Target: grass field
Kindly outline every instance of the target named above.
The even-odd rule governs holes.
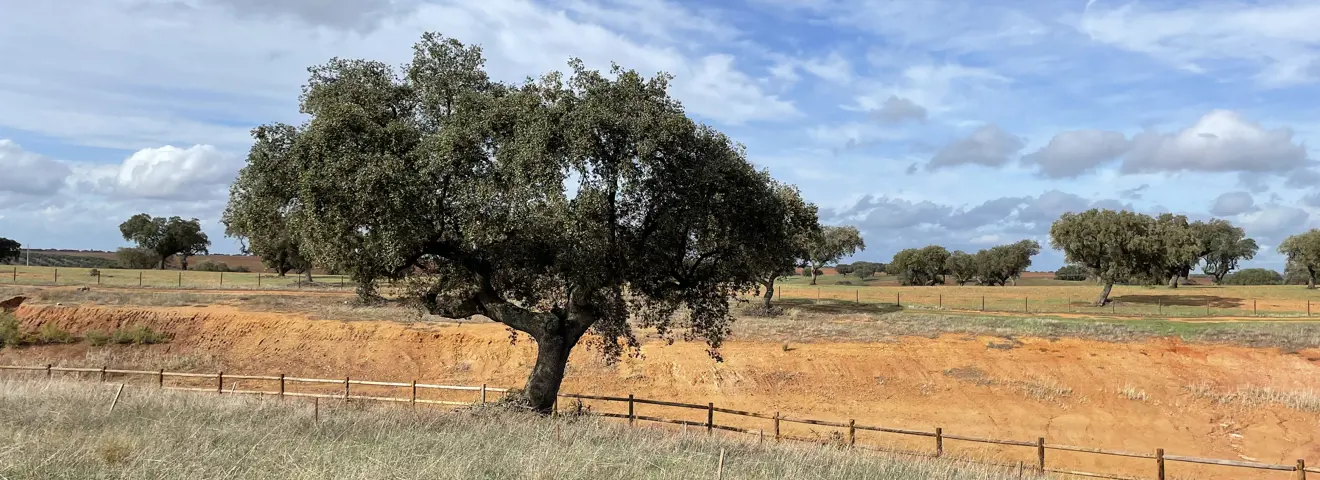
[[[657,430],[633,429],[592,419],[550,419],[502,411],[446,412],[432,409],[321,402],[318,422],[314,421],[310,402],[169,392],[129,386],[109,412],[116,386],[0,379],[0,464],[0,478],[125,478],[275,478],[600,479],[671,479],[716,478],[721,449],[725,452],[723,479],[799,478],[1000,480],[1010,478],[1007,473],[954,462],[885,457],[814,446],[768,445],[704,435],[674,435]]]

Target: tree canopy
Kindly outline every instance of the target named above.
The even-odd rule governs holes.
[[[771,206],[778,209],[777,216],[783,222],[782,229],[790,234],[783,238],[787,243],[767,250],[772,253],[764,257],[751,259],[760,265],[759,287],[764,289],[762,296],[762,307],[767,313],[772,306],[776,280],[780,277],[793,275],[798,264],[808,256],[814,241],[819,238],[821,232],[816,205],[803,201],[796,186],[770,180],[771,189],[776,200]]]
[[[1095,303],[1102,306],[1107,302],[1114,283],[1131,281],[1156,282],[1178,275],[1189,265],[1194,264],[1199,253],[1199,242],[1184,216],[1164,214],[1157,218],[1133,212],[1102,209],[1093,209],[1079,213],[1066,213],[1053,223],[1050,232],[1051,244],[1055,249],[1064,250],[1066,262],[1086,268],[1089,275],[1099,280],[1105,286]]]
[[[1289,268],[1303,272],[1307,282],[1307,289],[1316,289],[1316,274],[1320,267],[1320,230],[1314,229],[1288,237],[1278,246],[1278,251],[1287,256]]]
[[[865,244],[857,228],[852,226],[824,226],[813,240],[804,263],[812,278],[810,284],[815,286],[817,279],[817,271],[843,258],[854,254],[865,249]]]
[[[947,259],[945,265],[945,269],[958,285],[964,285],[970,282],[976,278],[978,273],[978,257],[959,250],[951,253]]]
[[[517,85],[494,82],[486,75],[480,48],[428,33],[414,46],[412,61],[399,72],[382,62],[336,59],[312,68],[300,104],[308,119],[302,126],[268,125],[253,132],[258,140],[230,196],[230,212],[278,212],[242,234],[255,238],[279,223],[290,230],[314,264],[350,271],[363,289],[379,276],[414,268],[409,289],[429,312],[458,319],[480,314],[534,338],[538,354],[522,396],[537,410],[546,411],[553,405],[571,349],[591,330],[591,346],[611,360],[638,347],[629,319],[668,338],[705,339],[714,358],[730,327],[729,299],[735,292],[748,290],[795,253],[796,222],[767,175],[749,164],[741,147],[716,130],[694,122],[668,93],[669,75],[647,77],[616,65],[607,76],[572,60],[570,75],[552,73]],[[266,155],[262,131],[287,132],[287,147]]]
[[[243,251],[260,257],[264,266],[283,276],[290,271],[305,272],[311,281],[311,263],[301,251],[299,237],[289,223],[289,212],[297,205],[291,205],[285,193],[296,190],[295,183],[298,179],[278,163],[290,158],[299,131],[290,125],[262,125],[253,130],[254,143],[249,152],[249,167],[268,169],[241,176],[231,187],[231,200],[222,217],[222,222],[226,227],[226,235],[243,241]]]
[[[3,263],[18,260],[21,255],[21,244],[14,240],[8,238],[0,237],[0,263]]]
[[[182,269],[187,270],[187,257],[206,254],[210,245],[210,241],[202,230],[199,219],[184,220],[177,216],[167,218],[163,217],[153,217],[143,212],[133,216],[121,224],[119,228],[124,239],[136,243],[138,247],[152,252],[158,260],[159,268],[164,269],[169,258],[178,255]]]
[[[941,246],[935,245],[919,248],[906,249],[896,253],[890,263],[886,265],[887,273],[898,276],[901,285],[933,286],[945,284],[946,263],[950,257],[948,250]]]
[[[975,276],[982,285],[994,285],[1003,286],[1021,276],[1032,264],[1031,258],[1040,252],[1040,244],[1033,240],[1023,240],[1012,244],[1002,245],[979,251],[974,257],[974,264],[976,268]]]
[[[1226,276],[1238,267],[1238,261],[1253,259],[1259,248],[1254,239],[1246,238],[1244,230],[1222,219],[1213,219],[1208,222],[1196,222],[1191,225],[1198,239],[1200,258],[1204,263],[1202,272],[1213,277],[1216,283],[1222,283]]]

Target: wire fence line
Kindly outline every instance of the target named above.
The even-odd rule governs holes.
[[[1301,459],[1289,465],[1167,454],[1163,448],[1147,453],[1048,443],[1044,437],[1028,440],[999,439],[951,434],[938,427],[930,431],[859,424],[854,420],[843,422],[747,411],[718,407],[712,402],[701,404],[638,398],[631,394],[623,397],[569,393],[561,393],[558,397],[576,402],[570,412],[624,420],[632,427],[640,421],[699,428],[710,434],[719,431],[756,436],[757,443],[767,441],[766,427],[771,428],[770,440],[776,442],[790,441],[832,445],[837,447],[972,462],[1016,470],[1019,475],[1050,473],[1082,477],[1133,480],[1144,478],[1166,479],[1169,463],[1182,463],[1234,468],[1239,470],[1291,472],[1296,480],[1305,480],[1308,473],[1320,473],[1320,468],[1310,467]],[[229,394],[314,398],[314,416],[319,419],[319,399],[368,401],[449,406],[467,406],[489,403],[491,394],[506,395],[511,389],[481,386],[448,385],[354,379],[347,375],[342,379],[297,377],[285,375],[249,375],[194,373],[102,368],[56,367],[50,364],[42,366],[0,365],[0,371],[36,373],[52,380],[55,373],[95,374],[100,382],[109,382],[110,376],[147,378],[161,389]],[[1150,473],[1139,477],[1112,473],[1071,470],[1047,462],[1048,451],[1090,454],[1145,462]],[[1004,447],[1031,448],[1034,452],[1034,462],[1008,462],[946,454],[945,441],[956,441]],[[924,450],[905,450],[858,443],[858,431],[923,438],[931,444]],[[637,413],[640,405],[674,408],[704,413],[704,420],[689,420]],[[818,426],[833,429],[830,435],[810,437],[784,433],[785,424]],[[465,400],[441,399],[419,397],[419,391],[461,392],[472,397]],[[763,429],[716,423],[716,413],[749,422],[762,422]],[[626,412],[593,411],[582,401],[601,402],[626,408]],[[266,382],[273,390],[237,389],[238,382]],[[399,389],[407,389],[407,396],[387,395],[382,389],[395,393]],[[554,409],[556,416],[563,411],[557,398]],[[296,391],[290,386],[307,386],[309,391]]]

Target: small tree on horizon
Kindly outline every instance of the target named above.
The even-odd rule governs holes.
[[[170,257],[178,256],[182,270],[188,270],[187,257],[206,254],[210,245],[210,241],[202,230],[199,219],[184,220],[180,217],[153,217],[145,213],[140,213],[132,217],[119,226],[124,239],[135,242],[139,248],[152,252],[156,256],[160,270],[165,268],[167,261]]]
[[[1286,255],[1290,266],[1305,274],[1307,289],[1316,289],[1316,283],[1317,271],[1320,271],[1320,230],[1314,229],[1288,237],[1278,246],[1279,253]]]
[[[5,263],[18,260],[20,258],[22,251],[22,247],[20,243],[14,240],[8,238],[0,237],[0,263]]]
[[[821,269],[842,259],[865,249],[865,243],[858,229],[853,226],[824,226],[812,241],[808,254],[804,260],[805,270],[811,277],[810,285],[816,285],[818,274]]]
[[[1246,237],[1244,229],[1233,225],[1225,220],[1213,219],[1208,222],[1197,222],[1191,225],[1200,245],[1200,260],[1204,263],[1202,272],[1212,276],[1216,284],[1221,283],[1228,274],[1237,268],[1240,261],[1253,259],[1260,248],[1255,240]]]

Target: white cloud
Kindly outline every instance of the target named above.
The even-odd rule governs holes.
[[[1024,140],[1007,132],[993,124],[988,124],[980,127],[967,137],[957,140],[941,149],[925,166],[928,171],[965,164],[973,164],[992,167],[1002,166],[1008,163],[1010,157],[1020,151],[1025,145]]]
[[[1272,241],[1277,241],[1288,235],[1305,230],[1305,225],[1310,216],[1309,212],[1295,207],[1280,205],[1266,205],[1256,211],[1243,214],[1239,217],[1240,223],[1249,234],[1263,237]]]
[[[1211,214],[1219,216],[1231,216],[1254,211],[1258,209],[1255,205],[1253,196],[1248,192],[1227,192],[1217,197],[1209,210]]]
[[[50,195],[61,189],[70,173],[69,167],[62,163],[36,153],[26,151],[16,142],[6,139],[0,139],[0,173],[0,193],[8,193],[26,195]]]
[[[142,149],[136,152],[118,165],[80,165],[75,170],[76,185],[87,187],[91,192],[123,198],[182,200],[199,200],[223,198],[220,194],[235,177],[242,164],[235,156],[224,154],[211,145],[196,145],[185,149],[172,146]]]
[[[1306,147],[1293,143],[1293,131],[1287,127],[1268,130],[1234,112],[1226,110],[1213,110],[1202,117],[1193,125],[1176,133],[1142,132],[1133,137],[1131,150],[1121,167],[1127,173],[1166,171],[1248,172],[1287,172],[1304,166],[1308,163]]]
[[[1023,164],[1038,166],[1041,174],[1048,178],[1071,178],[1093,170],[1098,166],[1115,159],[1127,151],[1129,143],[1124,134],[1117,132],[1090,129],[1061,132],[1055,135],[1048,144],[1035,152],[1024,156],[1021,160]]]
[[[1317,49],[1320,45],[1320,31],[1314,27],[1320,20],[1320,3],[1296,0],[1276,2],[1237,2],[1185,3],[1179,8],[1158,9],[1144,4],[1125,3],[1116,7],[1090,5],[1078,24],[1079,30],[1096,41],[1151,56],[1179,68],[1198,73],[1230,70],[1246,63],[1256,66],[1258,81],[1274,86],[1316,81],[1320,76],[1307,69],[1318,58]]]
[[[881,107],[870,112],[871,117],[884,123],[900,123],[907,120],[914,120],[920,122],[926,121],[927,117],[927,110],[923,107],[908,99],[899,97],[895,95],[891,95],[884,103]]]

